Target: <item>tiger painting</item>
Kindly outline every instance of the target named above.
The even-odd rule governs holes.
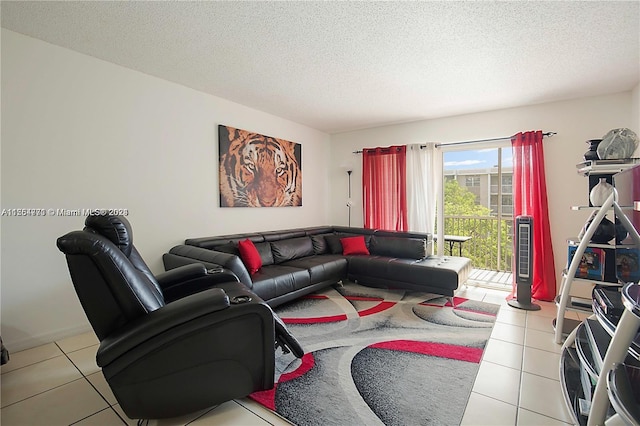
[[[269,207],[302,206],[301,144],[299,144],[230,127],[219,125],[219,163],[220,207]]]

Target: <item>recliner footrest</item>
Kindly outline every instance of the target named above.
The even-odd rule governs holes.
[[[276,343],[280,345],[283,351],[287,353],[289,349],[297,358],[302,358],[304,355],[304,351],[299,342],[289,331],[284,323],[280,317],[274,312],[275,327]]]

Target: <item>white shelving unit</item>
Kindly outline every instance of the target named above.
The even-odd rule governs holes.
[[[607,285],[620,286],[621,283],[580,278],[575,277],[581,259],[587,247],[595,248],[612,249],[628,247],[633,247],[633,245],[617,245],[590,243],[591,239],[601,221],[608,212],[614,212],[616,216],[624,216],[621,209],[633,209],[635,206],[628,206],[620,207],[614,197],[610,197],[602,207],[580,206],[572,206],[571,211],[591,211],[590,215],[577,238],[569,238],[568,243],[577,247],[572,261],[563,272],[562,281],[559,294],[556,298],[557,314],[552,324],[555,330],[555,342],[561,345],[563,337],[571,334],[581,322],[565,318],[565,312],[574,311],[585,313],[590,313],[591,309],[587,306],[573,304],[570,294],[573,283],[577,282],[598,285]],[[577,164],[578,173],[584,176],[599,178],[603,176],[611,176],[616,173],[626,170],[640,164],[640,158],[621,160],[590,160]],[[591,224],[586,227],[587,222]]]
[[[625,221],[629,224],[625,226],[630,233],[629,229],[635,230],[624,214],[623,208],[618,205],[613,193],[601,207],[577,207],[573,209],[589,209],[593,211],[586,222],[590,224],[578,238],[569,238],[568,243],[577,247],[572,261],[564,272],[560,293],[556,298],[557,310],[557,316],[553,323],[555,330],[555,342],[561,345],[563,336],[575,332],[575,329],[581,322],[565,318],[566,311],[591,312],[591,307],[575,306],[570,303],[570,295],[572,284],[576,282],[584,282],[606,286],[621,286],[621,283],[580,278],[575,276],[581,259],[587,247],[613,249],[622,248],[637,247],[633,244],[614,245],[594,243],[590,242],[599,224],[608,212],[613,211],[621,222]],[[636,243],[640,248],[640,240]]]
[[[587,246],[617,250],[631,247],[640,248],[640,235],[623,210],[638,208],[637,204],[623,208],[618,203],[615,191],[601,207],[580,207],[573,210],[591,209],[590,224],[578,238],[569,238],[569,244],[576,246],[574,257],[564,274],[562,288],[557,299],[558,311],[555,322],[556,330],[556,342],[561,343],[564,328],[568,335],[561,349],[560,380],[566,405],[572,415],[574,424],[584,426],[629,424],[640,425],[640,406],[637,402],[640,397],[640,302],[640,284],[632,283],[585,280],[595,285],[590,303],[575,306],[571,303],[570,290],[574,282],[584,280],[574,277]],[[616,217],[629,233],[630,244],[616,245],[590,243],[592,236],[607,212],[615,212]],[[564,319],[565,311],[577,311],[591,314],[588,318],[581,322]]]

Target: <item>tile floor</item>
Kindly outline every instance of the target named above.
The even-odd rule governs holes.
[[[478,287],[471,282],[458,292],[458,296],[500,304],[501,308],[484,356],[462,421],[462,425],[563,425],[571,423],[561,393],[559,378],[560,346],[554,343],[551,322],[556,313],[555,304],[540,302],[541,311],[523,311],[510,307],[504,302],[505,292]],[[98,340],[92,333],[86,333],[42,346],[11,354],[11,362],[1,367],[1,398],[0,419],[2,426],[25,425],[135,425],[136,421],[128,419],[121,410],[95,362],[95,356]],[[248,398],[231,401],[184,417],[149,422],[150,425],[285,425],[290,424]],[[575,319],[584,319],[573,313]]]

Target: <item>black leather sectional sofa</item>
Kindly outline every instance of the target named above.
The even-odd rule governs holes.
[[[166,271],[186,264],[201,263],[212,270],[234,275],[260,297],[273,307],[346,279],[365,285],[431,292],[451,297],[459,285],[465,282],[471,270],[470,259],[462,257],[440,256],[431,255],[432,238],[431,234],[397,232],[338,226],[324,226],[298,229],[187,239],[184,245],[175,246],[162,257]],[[240,257],[237,242],[249,238],[258,250],[263,266],[256,274],[250,275]],[[340,238],[363,236],[370,255],[344,255]]]

